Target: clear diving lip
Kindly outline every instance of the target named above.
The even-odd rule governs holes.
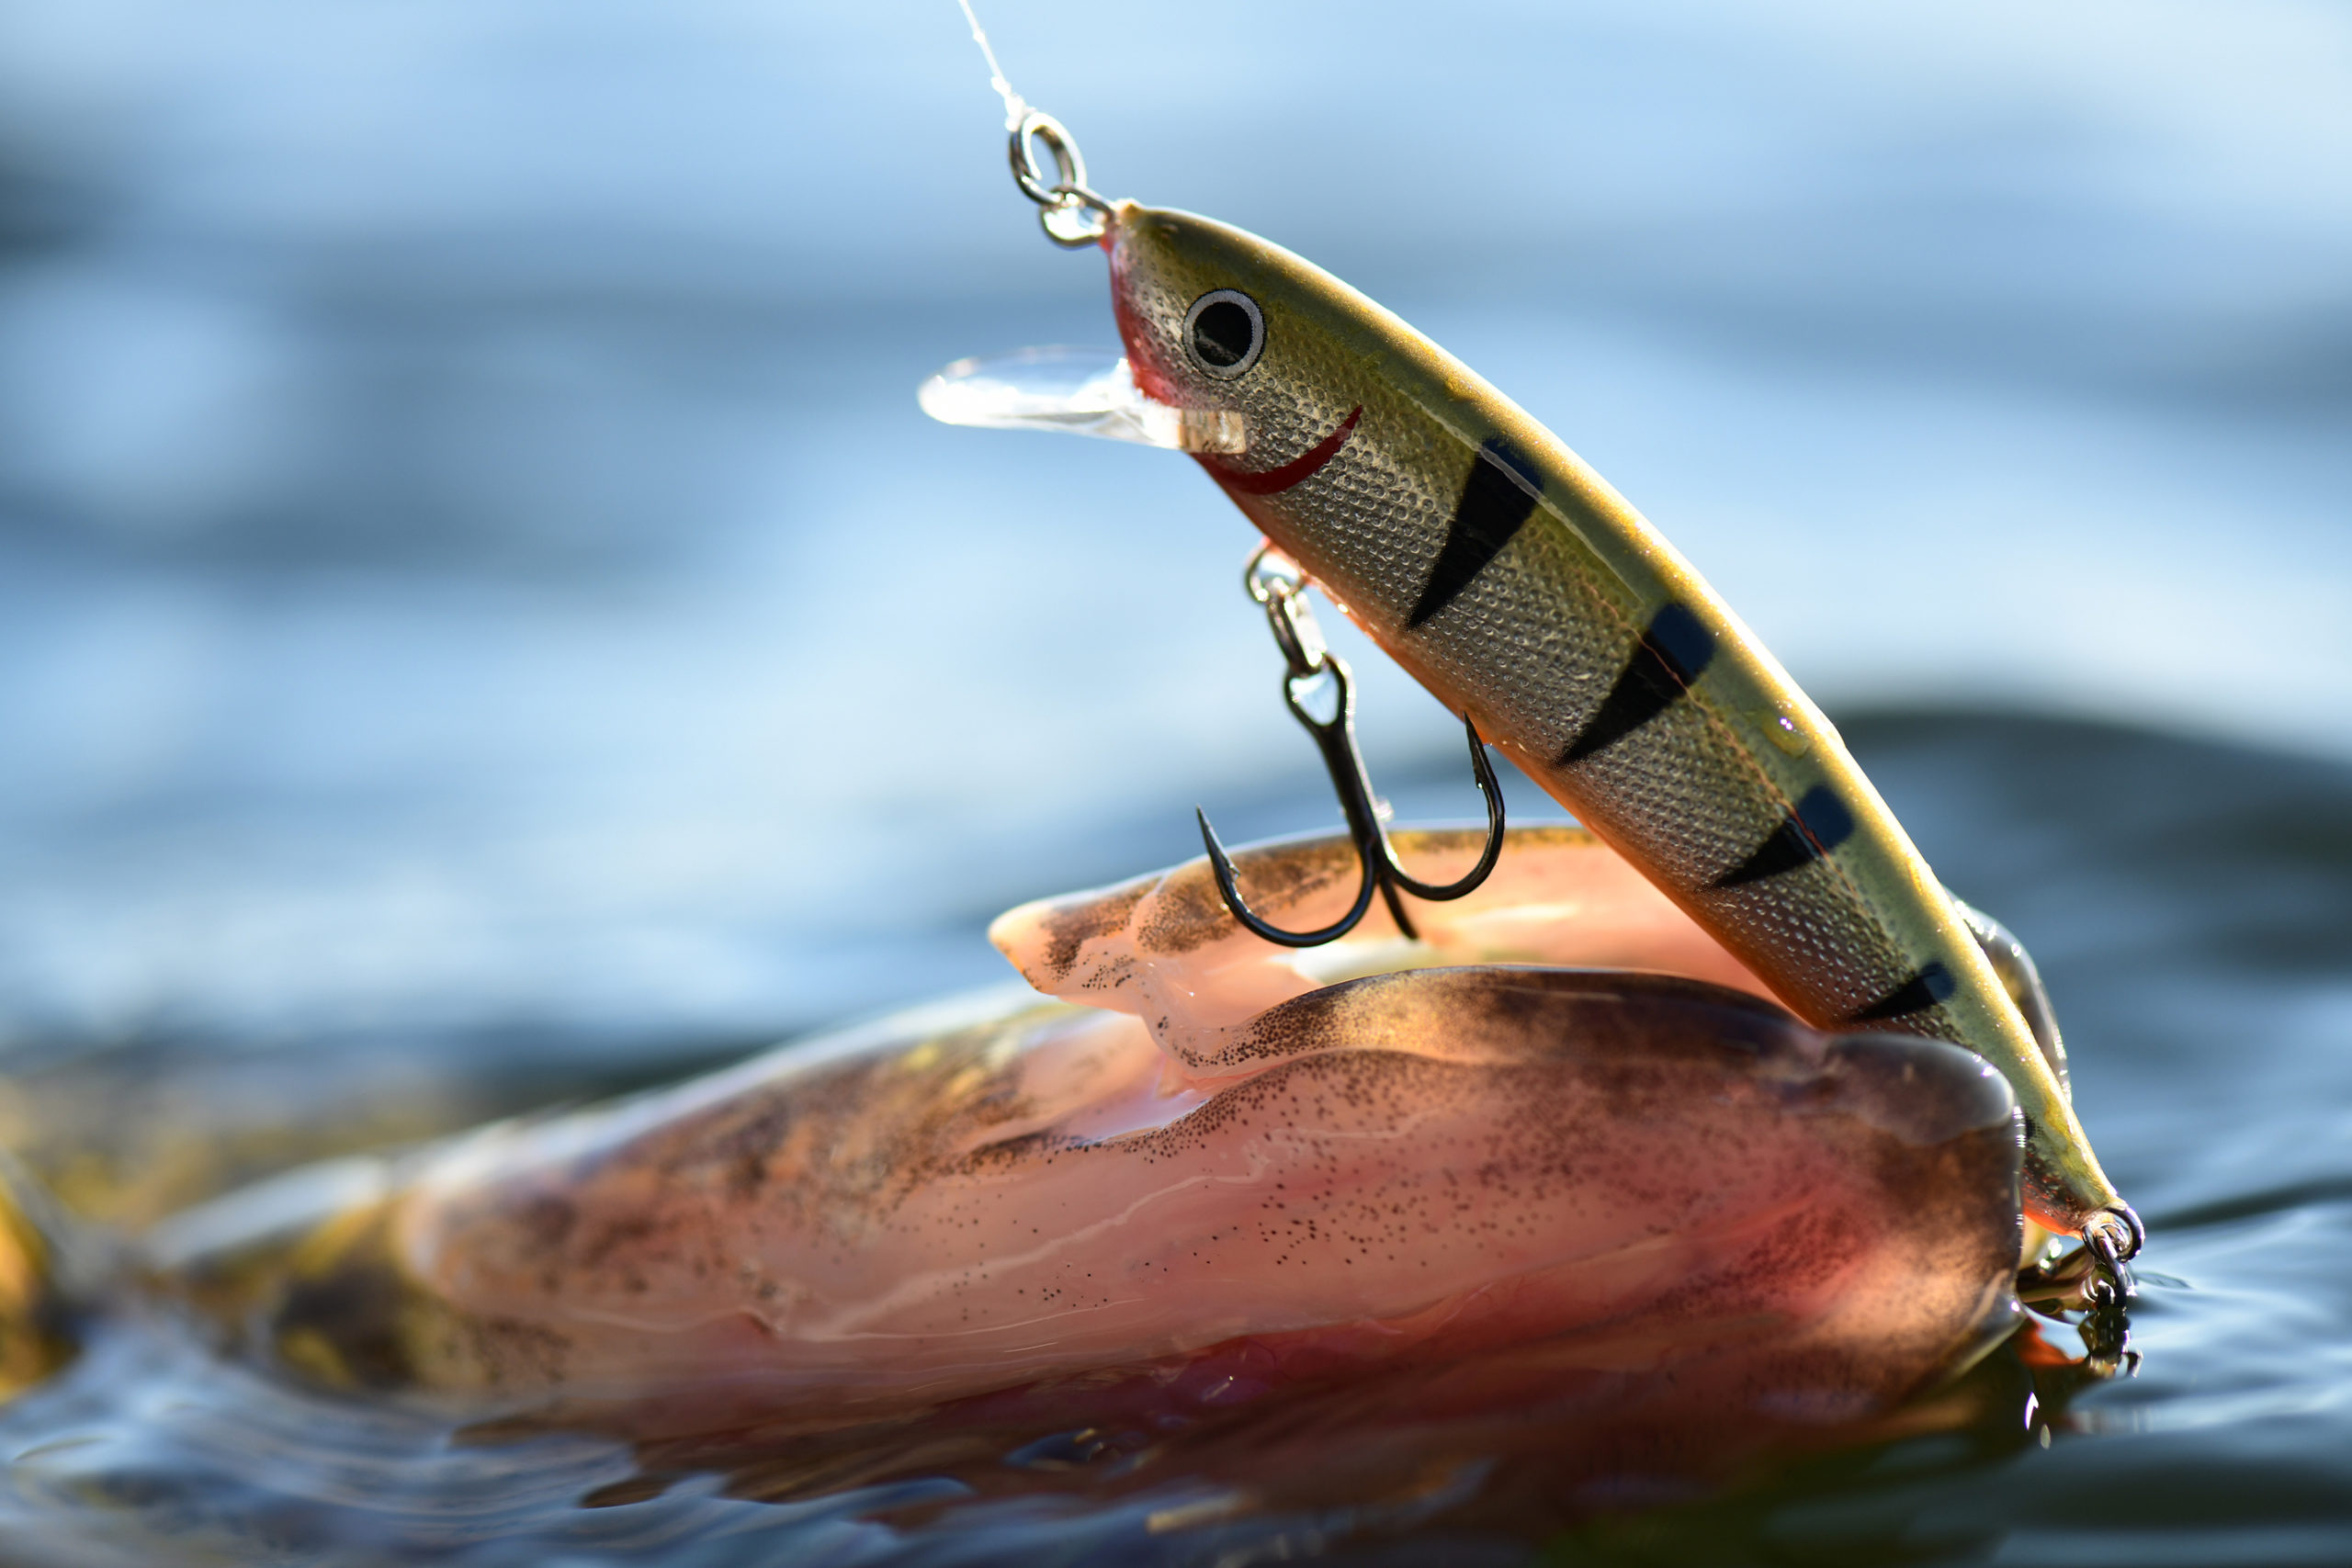
[[[1028,348],[1000,355],[960,359],[922,383],[917,398],[924,412],[943,423],[978,427],[1050,430],[1194,453],[1238,454],[1247,450],[1247,423],[1238,410],[1179,408],[1155,401],[1141,392],[1124,356],[1111,350],[1050,346]]]

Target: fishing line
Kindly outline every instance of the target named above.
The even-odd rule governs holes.
[[[956,0],[990,71],[990,86],[1001,96],[1006,108],[1011,165],[1017,186],[1041,208],[1040,221],[1050,239],[1065,248],[1086,248],[1102,241],[1108,231],[1114,205],[1088,186],[1085,164],[1074,140],[1057,119],[1030,106],[1009,84],[969,0]],[[1044,147],[1047,161],[1039,162],[1036,147]]]
[[[1009,131],[1017,130],[1030,107],[1025,101],[1012,86],[1002,72],[991,45],[968,0],[956,0],[970,28],[972,38],[981,50],[990,73],[989,85],[1003,101],[1006,111],[1005,128]]]

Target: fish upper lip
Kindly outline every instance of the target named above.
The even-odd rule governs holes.
[[[1333,432],[1292,461],[1263,471],[1243,470],[1208,454],[1195,454],[1197,459],[1227,490],[1249,495],[1270,495],[1296,486],[1329,464],[1347,444],[1359,423],[1364,406],[1357,403]]]

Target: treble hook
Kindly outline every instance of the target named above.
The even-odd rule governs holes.
[[[1204,813],[1195,808],[1203,838],[1224,903],[1240,925],[1269,942],[1301,948],[1323,945],[1349,933],[1366,915],[1377,890],[1399,930],[1408,940],[1419,937],[1399,897],[1399,889],[1429,901],[1458,900],[1481,886],[1494,869],[1503,847],[1506,819],[1500,788],[1473,720],[1463,715],[1474,769],[1487,810],[1487,840],[1480,859],[1465,876],[1442,887],[1420,882],[1403,870],[1380,822],[1381,811],[1355,738],[1352,674],[1345,660],[1329,651],[1303,593],[1306,579],[1298,565],[1269,543],[1252,556],[1244,578],[1251,596],[1266,608],[1271,627],[1288,664],[1283,682],[1284,702],[1320,750],[1343,811],[1363,873],[1360,886],[1349,912],[1329,926],[1308,932],[1291,932],[1270,924],[1249,908],[1238,887],[1234,866]],[[1302,702],[1301,686],[1328,674],[1337,690],[1330,718],[1317,718]]]

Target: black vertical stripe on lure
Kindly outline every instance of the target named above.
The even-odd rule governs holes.
[[[1532,464],[1498,436],[1483,444],[1467,477],[1443,543],[1425,585],[1406,623],[1407,629],[1418,628],[1447,606],[1514,536],[1532,513],[1542,493],[1542,479]]]
[[[1894,1020],[1931,1009],[1953,994],[1957,987],[1956,980],[1940,962],[1930,962],[1906,981],[1882,998],[1852,1015],[1849,1021],[1858,1022]]]
[[[1787,817],[1740,865],[1720,875],[1709,886],[1717,890],[1747,885],[1789,872],[1826,856],[1850,836],[1856,824],[1849,811],[1826,785],[1816,785],[1803,796]]]
[[[1711,661],[1715,650],[1715,637],[1689,609],[1670,603],[1656,613],[1617,680],[1597,711],[1556,760],[1563,766],[1588,759],[1650,721],[1687,693],[1687,689]]]

